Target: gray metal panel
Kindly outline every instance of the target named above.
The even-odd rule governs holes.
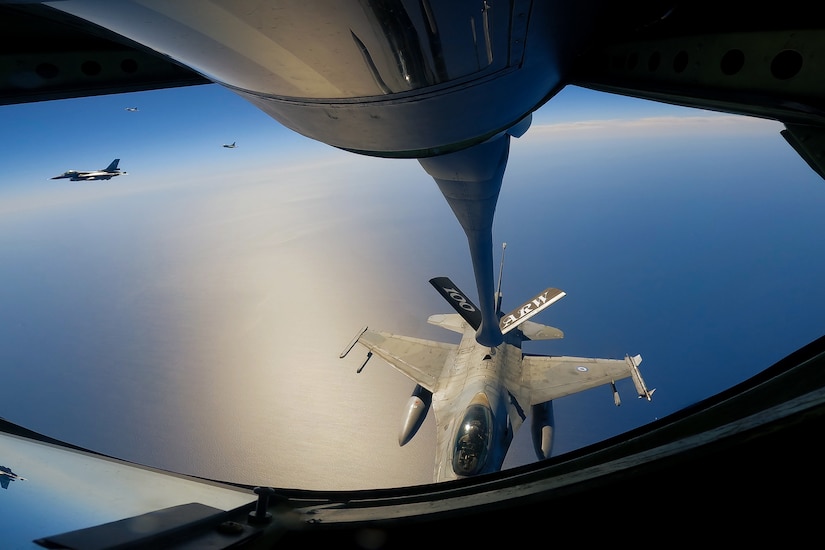
[[[169,58],[162,56],[111,32],[46,6],[34,4],[10,5],[0,2],[0,105],[6,105],[196,85],[211,84],[209,80]]]
[[[446,362],[450,355],[457,349],[457,345],[408,337],[381,332],[375,332],[367,330],[359,337],[359,342],[386,361],[390,365],[428,390],[433,391]]]
[[[523,381],[530,391],[530,404],[533,405],[603,385],[630,376],[632,371],[625,360],[570,357],[566,356],[547,357],[535,356],[525,356],[523,360]]]

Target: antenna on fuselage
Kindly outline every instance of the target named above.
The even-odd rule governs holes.
[[[497,315],[501,313],[501,305],[502,299],[501,288],[503,271],[504,259],[504,252],[506,248],[506,242],[502,242],[502,254],[500,262],[500,268],[499,275],[496,292],[496,313]]]

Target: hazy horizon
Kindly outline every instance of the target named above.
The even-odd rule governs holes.
[[[337,355],[361,326],[447,342],[458,336],[425,323],[427,316],[450,309],[426,281],[433,276],[446,275],[475,297],[466,238],[437,188],[416,161],[360,157],[296,136],[221,87],[210,86],[6,107],[0,111],[9,176],[0,186],[0,311],[5,329],[0,335],[0,370],[8,390],[0,417],[48,435],[113,456],[177,472],[233,482],[314,489],[336,489],[415,485],[432,481],[434,425],[431,415],[415,439],[402,449],[396,442],[404,407],[414,384],[375,357],[357,376],[364,352],[357,348],[343,361]],[[617,358],[640,352],[645,380],[658,390],[652,403],[636,399],[630,383],[618,385],[624,404],[615,408],[608,386],[556,401],[557,455],[609,437],[672,413],[754,375],[823,333],[825,263],[818,259],[825,185],[780,136],[781,123],[661,105],[570,88],[539,110],[528,133],[513,142],[494,224],[494,243],[508,242],[503,287],[505,309],[551,285],[568,293],[535,320],[564,330],[564,340],[525,343],[525,352]],[[70,183],[48,179],[70,168],[96,169],[114,159],[130,174],[105,182]],[[528,425],[517,434],[505,468],[534,461]],[[117,128],[104,132],[74,132],[78,120],[119,120]],[[238,149],[220,148],[236,140]]]

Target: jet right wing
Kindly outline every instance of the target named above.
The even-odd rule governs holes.
[[[522,384],[530,393],[530,406],[599,386],[608,384],[631,376],[639,396],[650,400],[654,390],[648,390],[641,376],[638,367],[642,359],[639,354],[634,357],[626,356],[624,360],[573,357],[565,356],[530,356],[524,355],[522,363]]]
[[[357,343],[364,345],[370,352],[376,354],[393,367],[426,389],[432,392],[449,356],[454,353],[458,346],[454,344],[433,341],[397,335],[389,333],[364,330],[357,339]]]

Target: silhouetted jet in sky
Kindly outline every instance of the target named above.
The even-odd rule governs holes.
[[[114,159],[106,168],[95,171],[85,171],[69,170],[58,176],[53,177],[50,179],[70,179],[70,181],[83,181],[104,180],[108,180],[116,176],[128,174],[120,170],[118,166],[120,159]]]
[[[5,466],[0,466],[0,485],[3,489],[7,489],[9,486],[11,481],[19,480],[22,481],[26,479],[13,472],[11,469]]]

